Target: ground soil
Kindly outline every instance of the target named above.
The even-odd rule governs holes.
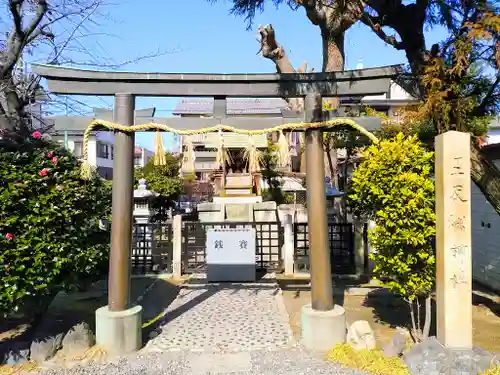
[[[14,342],[28,342],[39,337],[43,338],[69,330],[75,323],[86,322],[94,329],[95,321],[95,309],[108,303],[105,287],[84,293],[74,293],[60,296],[54,300],[43,320],[33,332],[29,332],[30,325],[27,317],[0,322],[0,350],[6,345],[11,347]],[[335,302],[345,307],[348,321],[365,320],[369,322],[373,329],[380,347],[391,340],[397,327],[406,327],[410,324],[406,303],[369,285],[351,285],[347,282],[335,282]],[[500,353],[500,297],[475,285],[473,315],[473,331],[474,343],[484,349]],[[131,288],[131,301],[135,301],[140,296],[155,282],[154,286],[139,303],[143,306],[144,340],[156,326],[155,320],[175,298],[178,292],[178,284],[184,281],[179,281],[151,278],[132,279]],[[300,338],[300,310],[303,305],[310,303],[311,297],[308,279],[305,283],[291,282],[284,282],[280,279],[285,304],[290,318],[290,324],[295,337]],[[345,290],[350,286],[361,287],[365,295],[349,295]],[[431,333],[436,332],[433,324]]]
[[[28,314],[12,319],[8,319],[0,322],[0,356],[3,350],[19,346],[22,347],[34,340],[41,339],[67,332],[72,326],[81,322],[88,323],[90,327],[95,333],[95,310],[107,304],[107,283],[103,282],[95,285],[87,292],[60,293],[53,301],[41,321],[37,322],[36,327],[32,326],[31,321],[32,317]],[[132,303],[139,302],[143,308],[144,337],[147,338],[153,324],[147,325],[162,312],[175,297],[179,291],[177,285],[180,281],[143,277],[141,278],[132,278],[130,286],[130,299]]]
[[[336,303],[342,305],[346,310],[346,316],[349,323],[358,320],[365,320],[369,322],[375,334],[379,348],[389,342],[395,333],[397,327],[408,327],[410,322],[406,304],[399,299],[380,292],[377,288],[366,295],[349,295],[345,293],[343,297],[337,292]],[[500,297],[477,286],[473,299],[473,334],[474,344],[482,348],[493,352],[500,353]],[[291,328],[296,338],[300,338],[300,310],[303,305],[310,303],[311,295],[309,288],[287,286],[283,291],[284,300],[290,319]],[[435,327],[433,323],[430,334],[435,334]],[[435,314],[435,306],[433,302],[433,317]]]

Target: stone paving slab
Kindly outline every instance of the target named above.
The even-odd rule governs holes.
[[[281,348],[289,346],[293,341],[293,336],[288,323],[288,315],[282,299],[281,292],[277,285],[269,284],[210,284],[202,286],[198,285],[194,288],[185,287],[181,289],[177,297],[169,307],[161,323],[161,332],[146,345],[145,352],[181,351],[185,350],[202,352],[207,351],[216,351],[233,352],[269,348]]]

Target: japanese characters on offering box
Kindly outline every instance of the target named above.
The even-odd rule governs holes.
[[[256,232],[254,228],[237,228],[217,229],[207,228],[206,247],[206,261],[207,265],[223,265],[227,266],[232,265],[236,265],[239,267],[246,265],[254,267],[256,262],[255,241],[256,243]]]
[[[224,247],[224,245],[223,240],[215,240],[214,243],[214,248],[217,249],[223,249]],[[248,245],[248,241],[244,240],[240,240],[239,243],[239,248],[242,249],[247,249]]]

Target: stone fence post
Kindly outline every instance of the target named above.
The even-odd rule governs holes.
[[[292,215],[288,214],[285,214],[283,223],[284,229],[284,240],[283,251],[285,270],[285,275],[293,275],[294,273],[295,254],[294,253],[294,229],[293,224]]]
[[[175,279],[181,278],[182,274],[182,215],[175,215],[172,222],[173,240],[173,257],[172,261],[173,275]]]

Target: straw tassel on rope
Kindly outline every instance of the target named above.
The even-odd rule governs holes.
[[[159,130],[156,131],[155,142],[155,143],[154,165],[165,165],[166,163],[165,152],[163,144],[163,140]]]
[[[281,167],[285,167],[289,166],[290,160],[290,155],[289,144],[282,130],[279,132],[278,147],[278,165]]]
[[[261,168],[260,167],[261,161],[262,163],[263,156],[262,152],[256,148],[254,140],[252,136],[249,136],[249,143],[247,147],[243,151],[243,158],[248,164],[248,168],[250,173],[260,172]]]
[[[219,140],[219,144],[217,149],[216,160],[216,169],[217,169],[221,168],[224,164],[225,163],[224,156],[224,146],[223,133],[221,129],[219,129],[218,132]]]
[[[102,120],[96,120],[92,121],[84,132],[83,141],[83,162],[81,168],[81,177],[84,179],[91,179],[93,172],[92,168],[88,162],[88,144],[91,132],[96,128],[105,128],[112,131],[134,132],[139,131],[156,130],[170,132],[179,135],[187,135],[202,134],[218,132],[221,139],[221,146],[218,151],[218,158],[219,162],[225,162],[225,157],[223,149],[222,131],[234,132],[238,134],[255,135],[270,134],[268,133],[279,132],[285,130],[296,130],[315,129],[325,127],[343,126],[347,125],[365,135],[374,143],[378,143],[377,137],[362,127],[353,120],[348,118],[339,118],[333,120],[318,122],[281,124],[274,127],[258,130],[253,130],[239,129],[229,126],[220,124],[215,126],[202,128],[195,130],[179,130],[171,127],[165,124],[151,123],[129,126],[125,126],[111,122]]]
[[[92,123],[85,131],[83,137],[83,143],[82,147],[83,157],[83,162],[82,162],[80,174],[81,174],[81,178],[85,180],[89,180],[92,178],[92,174],[93,170],[88,161],[88,142],[92,128],[93,128]]]
[[[194,148],[193,143],[191,137],[186,137],[186,148],[185,155],[183,155],[183,164],[182,169],[188,173],[194,173],[195,169],[195,159]]]

